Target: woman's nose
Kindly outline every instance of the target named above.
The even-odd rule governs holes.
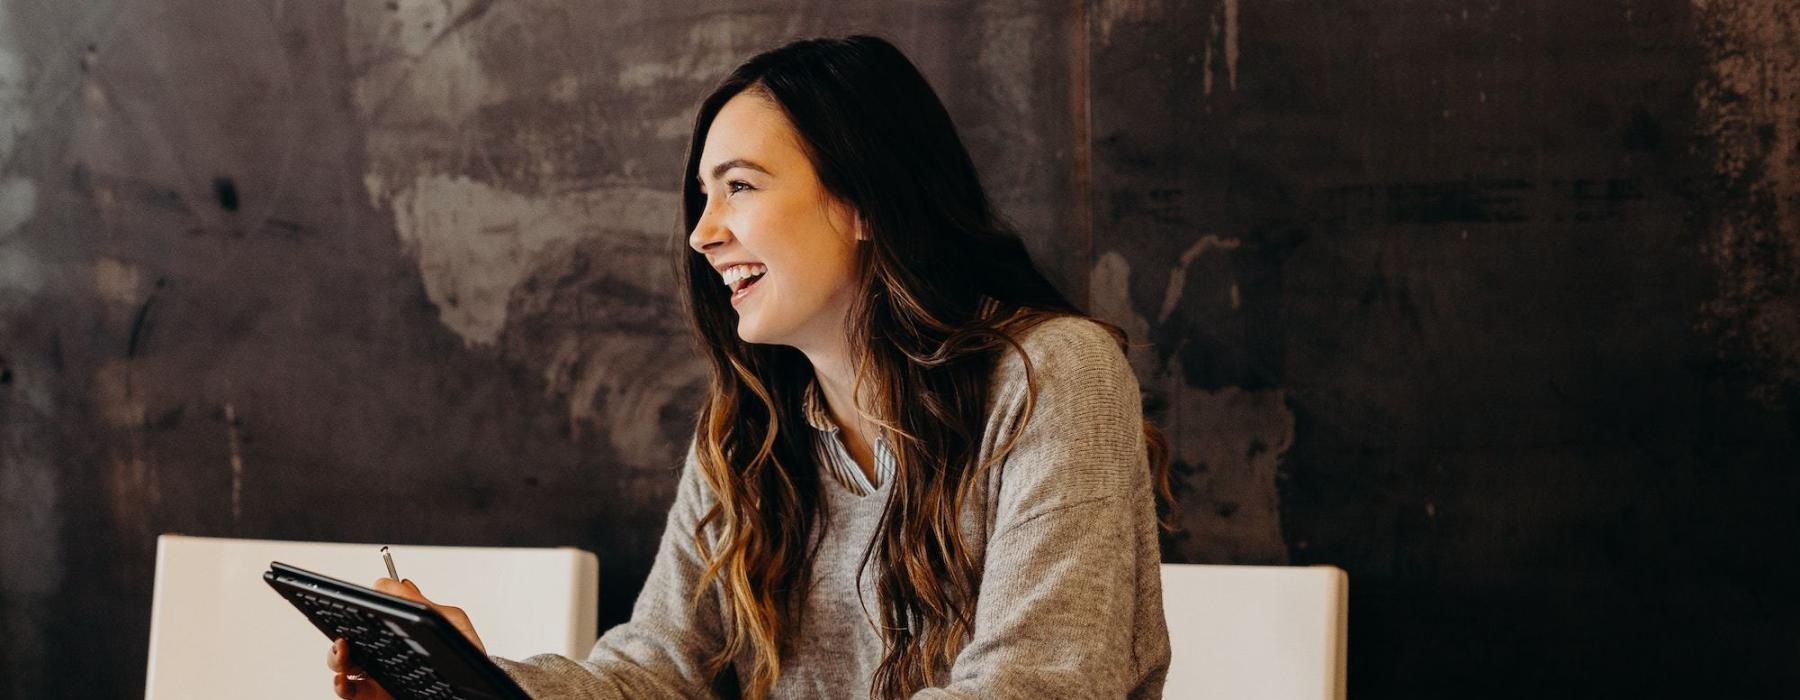
[[[727,242],[731,235],[728,229],[718,223],[712,204],[710,200],[689,236],[689,243],[691,248],[700,253],[705,254]]]

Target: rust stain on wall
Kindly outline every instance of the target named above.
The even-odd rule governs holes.
[[[1717,208],[1706,252],[1721,276],[1717,297],[1704,307],[1704,326],[1721,337],[1721,353],[1744,358],[1757,369],[1752,392],[1769,402],[1785,391],[1800,391],[1800,6],[1786,0],[1695,1],[1696,18],[1711,61],[1706,77],[1696,90],[1701,140],[1712,148],[1712,165],[1724,188],[1724,202]]]

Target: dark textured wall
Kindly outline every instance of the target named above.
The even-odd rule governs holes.
[[[1351,682],[1359,697],[1511,696],[1736,697],[1788,694],[1800,675],[1800,566],[1792,556],[1800,492],[1800,374],[1800,12],[1788,3],[1207,2],[1108,6],[1093,21],[1094,302],[1153,341],[1136,365],[1163,393],[1188,475],[1181,558],[1336,563],[1352,573]]]
[[[791,37],[871,30],[908,50],[944,96],[991,189],[1057,283],[1140,340],[1131,357],[1176,453],[1181,495],[1169,561],[1339,564],[1352,578],[1351,688],[1357,697],[1592,695],[1773,697],[1800,683],[1800,567],[1791,554],[1800,516],[1800,12],[1781,0],[1199,2],[678,4],[465,0],[315,2],[187,0],[0,1],[0,660],[0,697],[129,697],[141,692],[155,534],[586,547],[602,557],[602,625],[622,620],[648,565],[703,377],[676,315],[668,255],[679,240],[675,186],[694,101],[740,59]]]

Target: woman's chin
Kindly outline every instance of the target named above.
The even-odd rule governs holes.
[[[797,334],[790,328],[781,328],[771,327],[754,316],[747,318],[739,316],[737,328],[738,337],[745,343],[761,345],[784,345],[792,347],[796,347]]]
[[[743,342],[753,344],[767,344],[771,342],[767,334],[754,320],[740,316],[737,325],[737,332],[739,337]]]

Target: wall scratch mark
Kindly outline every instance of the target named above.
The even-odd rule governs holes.
[[[151,293],[143,302],[134,316],[130,330],[127,345],[127,357],[133,358],[137,357],[142,346],[142,342],[148,323],[149,314],[156,299],[155,295]]]

